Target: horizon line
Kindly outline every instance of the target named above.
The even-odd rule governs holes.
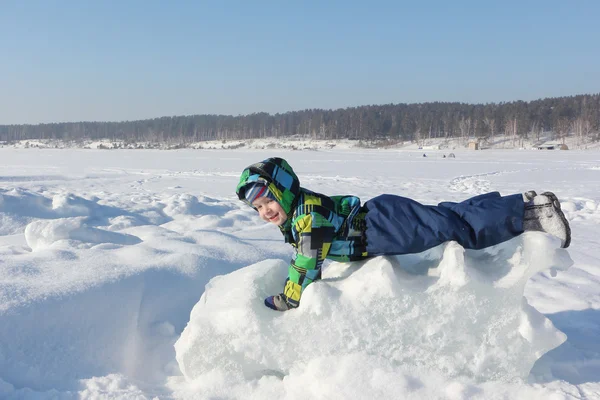
[[[404,103],[393,103],[365,104],[357,106],[351,106],[325,109],[323,108],[307,108],[282,112],[271,113],[264,111],[258,111],[246,114],[240,114],[236,115],[230,114],[201,114],[165,115],[157,117],[150,117],[141,119],[119,120],[121,121],[109,120],[90,120],[68,121],[29,123],[9,124],[4,124],[0,123],[0,126],[31,126],[61,124],[94,123],[119,123],[138,122],[166,118],[173,118],[203,116],[230,117],[236,118],[249,116],[259,114],[265,114],[272,116],[308,111],[337,111],[363,107],[382,106],[413,105],[438,104],[454,104],[479,106],[515,103],[516,102],[522,102],[529,103],[542,100],[558,99],[582,96],[599,96],[600,92],[596,93],[583,93],[561,96],[555,96],[540,98],[533,100],[518,100],[478,103],[472,103],[457,101],[435,101]]]

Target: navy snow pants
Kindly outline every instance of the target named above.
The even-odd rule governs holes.
[[[497,191],[470,198],[460,203],[444,202],[436,206],[424,205],[408,198],[387,194],[376,197],[366,202],[366,230],[367,250],[369,255],[396,255],[422,252],[447,241],[456,241],[466,249],[481,249],[503,242],[521,234],[523,229],[524,202],[521,194],[501,197]]]

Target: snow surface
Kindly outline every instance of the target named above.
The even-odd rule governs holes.
[[[0,148],[0,399],[349,399],[385,398],[398,399],[600,399],[600,153],[577,151],[454,151],[456,158],[441,158],[448,151],[398,150],[322,149],[318,151],[260,150],[124,150]],[[379,193],[396,193],[428,204],[458,200],[496,189],[507,195],[532,189],[557,193],[574,234],[570,249],[560,249],[558,240],[542,233],[529,233],[483,251],[466,251],[452,242],[420,254],[377,258],[358,263],[326,263],[323,280],[307,288],[299,309],[280,314],[263,306],[263,298],[281,291],[292,249],[284,243],[276,227],[263,224],[253,210],[238,201],[233,192],[242,168],[272,155],[287,158],[306,187],[327,194],[357,194],[365,201]]]

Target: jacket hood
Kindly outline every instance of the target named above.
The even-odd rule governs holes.
[[[276,198],[278,202],[289,217],[294,207],[297,198],[300,193],[300,184],[297,176],[285,159],[273,157],[251,165],[244,170],[241,175],[236,190],[237,195],[240,200],[250,205],[245,198],[245,191],[248,184],[259,182],[264,183]]]

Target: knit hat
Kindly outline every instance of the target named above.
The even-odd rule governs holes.
[[[246,186],[244,194],[246,201],[252,206],[253,201],[261,197],[267,197],[273,200],[277,201],[276,197],[273,194],[269,189],[267,185],[266,185],[261,182],[254,182],[256,183],[251,183]]]

